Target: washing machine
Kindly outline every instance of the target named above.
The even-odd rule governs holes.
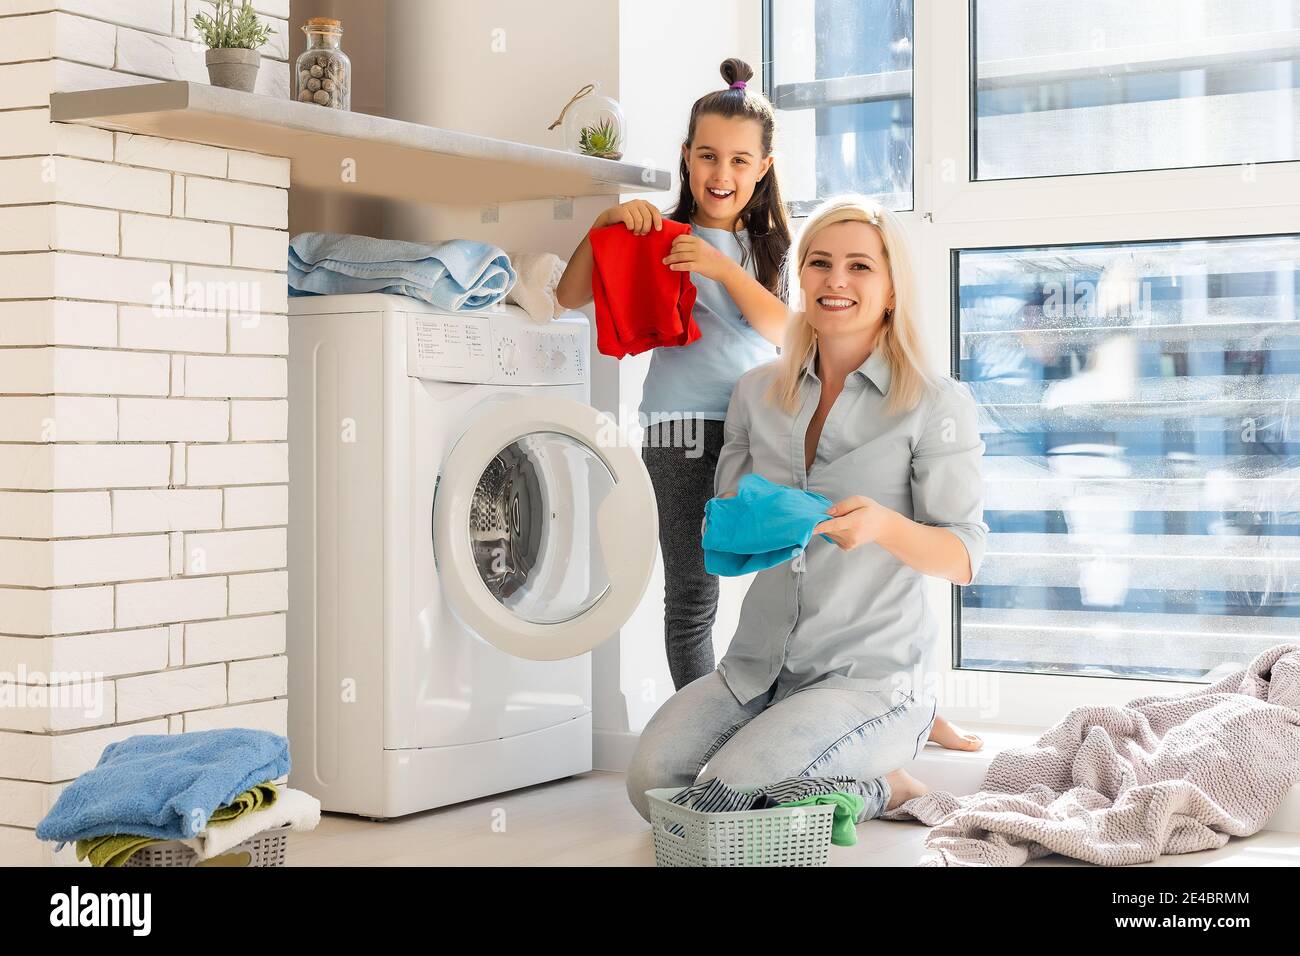
[[[652,486],[636,448],[610,418],[589,405],[590,327],[581,312],[539,326],[512,304],[484,312],[444,312],[405,296],[366,294],[290,298],[289,419],[290,496],[288,617],[290,785],[315,795],[327,810],[387,819],[580,773],[592,769],[591,649],[616,634],[644,596],[657,553],[657,514]]]

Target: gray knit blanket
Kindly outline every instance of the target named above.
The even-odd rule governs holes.
[[[1099,865],[1127,865],[1151,861],[1162,854],[1178,854],[1222,847],[1231,836],[1249,836],[1261,829],[1300,777],[1300,644],[1282,644],[1260,654],[1242,671],[1187,694],[1138,697],[1122,707],[1080,707],[1070,712],[1031,746],[1003,751],[992,759],[980,793],[960,796],[934,790],[881,815],[886,820],[918,820],[932,827],[921,866],[1016,866],[1054,852]]]

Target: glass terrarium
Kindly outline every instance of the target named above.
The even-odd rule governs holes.
[[[295,68],[295,96],[297,100],[343,110],[350,110],[350,60],[341,49],[341,20],[324,17],[315,17],[307,20],[302,29],[307,37],[307,49],[297,58]]]
[[[617,101],[599,92],[600,83],[589,84],[591,92],[579,96],[565,109],[563,121],[565,141],[568,149],[581,154],[616,160],[622,158],[626,140],[626,122],[621,108]]]

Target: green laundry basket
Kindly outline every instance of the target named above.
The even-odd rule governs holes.
[[[646,790],[650,810],[656,865],[662,867],[704,866],[711,867],[751,866],[825,866],[828,862],[835,807],[829,804],[716,813],[705,813],[671,803],[679,787]]]

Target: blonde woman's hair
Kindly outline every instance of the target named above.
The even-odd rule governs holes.
[[[781,356],[775,364],[776,373],[766,394],[790,415],[798,411],[800,374],[816,343],[816,330],[806,321],[800,275],[816,235],[827,226],[846,221],[862,222],[875,228],[881,237],[894,293],[893,313],[887,312],[875,349],[883,349],[892,375],[885,409],[893,414],[915,408],[927,390],[935,384],[927,370],[923,346],[915,324],[918,305],[913,267],[907,241],[899,219],[875,200],[855,193],[828,198],[816,207],[806,221],[786,259],[783,279],[785,298],[790,307]]]

